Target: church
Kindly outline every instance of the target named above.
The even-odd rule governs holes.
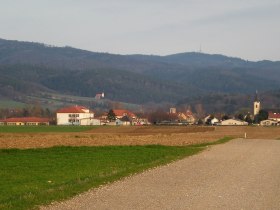
[[[261,121],[260,124],[266,126],[275,125],[279,125],[280,123],[280,110],[274,109],[266,109],[266,110],[268,113],[268,119],[266,120]],[[258,96],[258,92],[256,91],[255,97],[253,105],[253,113],[255,118],[256,116],[257,115],[258,115],[261,109],[261,104],[260,100]]]
[[[256,91],[254,102],[253,105],[254,103],[253,111],[254,117],[259,114],[261,107],[261,103],[258,96],[258,92]]]

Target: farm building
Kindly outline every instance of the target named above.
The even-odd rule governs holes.
[[[260,125],[263,126],[275,126],[279,125],[280,122],[276,121],[278,120],[271,120],[267,119],[269,120],[264,120],[260,122]]]
[[[100,120],[98,119],[94,119],[94,112],[83,106],[70,106],[72,107],[68,107],[60,109],[56,112],[57,120],[57,125],[100,125]]]
[[[227,120],[221,121],[220,125],[226,126],[237,125],[248,125],[248,122],[243,121],[235,119],[229,119]]]
[[[20,118],[9,118],[1,120],[0,121],[0,125],[4,125],[21,126],[28,125],[32,126],[45,125],[49,125],[50,121],[51,120],[47,118],[31,117],[22,117]]]

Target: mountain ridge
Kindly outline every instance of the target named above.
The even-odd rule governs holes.
[[[39,43],[15,41],[0,39],[0,72],[3,76],[0,81],[1,95],[28,94],[30,89],[36,89],[32,92],[47,91],[80,96],[92,97],[103,89],[109,99],[141,104],[153,102],[158,103],[166,102],[175,103],[189,97],[206,95],[214,93],[245,94],[251,93],[256,90],[265,91],[278,89],[280,80],[280,61],[247,61],[242,59],[216,54],[210,54],[191,52],[179,53],[165,56],[149,55],[125,55],[93,52],[69,47],[56,47]]]

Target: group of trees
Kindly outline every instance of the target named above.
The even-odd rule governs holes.
[[[168,56],[116,55],[105,53],[90,52],[69,47],[50,47],[42,44],[27,42],[12,41],[0,39],[0,52],[1,56],[0,65],[0,93],[10,98],[26,96],[32,93],[40,94],[52,90],[61,94],[93,97],[101,90],[105,91],[109,99],[133,103],[142,104],[151,102],[160,103],[166,102],[183,104],[187,103],[198,104],[203,104],[207,112],[216,112],[224,109],[227,113],[231,113],[239,107],[244,107],[248,105],[247,91],[255,92],[256,87],[262,90],[278,89],[280,78],[274,73],[280,66],[279,62],[251,62],[219,55],[211,55],[195,53],[181,53]],[[279,97],[274,97],[275,103],[279,103]],[[198,115],[203,111],[196,110]],[[251,71],[252,67],[256,71]]]
[[[40,117],[53,118],[55,117],[55,113],[49,109],[47,108],[42,108],[41,106],[37,105],[33,106],[31,106],[22,108],[12,109],[7,108],[5,109],[0,109],[0,118],[2,119],[14,117]]]
[[[107,115],[107,119],[111,122],[116,120],[116,115],[112,109],[110,109]]]
[[[235,117],[237,119],[248,122],[250,124],[252,124],[254,121],[251,115],[248,113],[247,114],[239,113],[240,114],[236,114]]]
[[[254,121],[255,123],[259,123],[264,120],[268,119],[268,115],[269,115],[267,111],[265,110],[260,110],[259,114],[258,114],[255,116]]]
[[[154,123],[164,121],[172,121],[178,119],[178,116],[175,114],[169,113],[164,111],[160,109],[158,110],[157,110],[153,112],[147,114],[146,116],[151,123]]]

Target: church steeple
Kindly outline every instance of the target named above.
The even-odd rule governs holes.
[[[256,90],[254,102],[259,102],[260,101],[258,95],[258,91]]]
[[[255,98],[254,100],[254,104],[253,111],[255,117],[258,113],[259,114],[261,107],[260,101],[258,95],[258,91],[256,90]]]

